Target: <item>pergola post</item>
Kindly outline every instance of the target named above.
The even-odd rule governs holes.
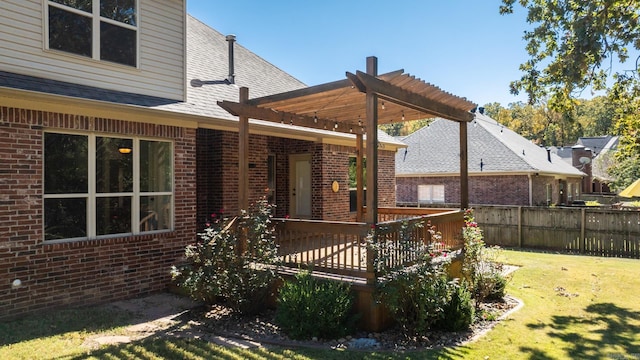
[[[459,133],[460,141],[460,189],[461,209],[467,209],[469,206],[468,181],[468,157],[467,134],[467,125],[468,123],[464,121],[459,121],[460,129]]]
[[[366,143],[366,177],[367,181],[366,202],[366,223],[373,227],[377,224],[378,212],[378,139],[377,133],[378,121],[378,95],[368,88],[366,94]],[[367,249],[367,273],[371,274],[375,274],[375,266],[374,268],[376,254],[369,246]],[[377,57],[368,57],[366,66],[367,74],[373,76],[377,76]],[[375,275],[372,277],[368,277],[367,282],[371,284],[375,284],[376,280]],[[372,241],[377,242],[377,235],[375,231]]]
[[[239,132],[238,161],[239,177],[238,181],[239,191],[238,201],[239,211],[248,209],[249,203],[249,131],[248,116],[244,115],[239,115]],[[239,90],[239,102],[242,104],[247,102],[249,98],[248,87],[241,87]]]
[[[356,136],[356,205],[357,209],[356,220],[359,222],[363,222],[364,218],[363,210],[364,202],[364,193],[363,162],[364,152],[363,135],[359,132]]]
[[[366,202],[366,222],[372,226],[377,223],[378,211],[378,138],[377,130],[378,124],[378,94],[367,88],[366,95],[366,159],[366,177],[367,181]],[[377,58],[372,56],[367,58],[366,69],[368,75],[377,76]]]

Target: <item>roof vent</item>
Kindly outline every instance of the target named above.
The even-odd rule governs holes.
[[[234,63],[234,44],[236,40],[236,36],[232,34],[228,34],[230,35],[226,35],[226,40],[228,43],[228,51],[229,67],[229,71],[228,75],[227,80],[230,84],[234,84],[235,82]]]

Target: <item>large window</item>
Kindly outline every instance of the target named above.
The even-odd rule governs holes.
[[[131,66],[137,66],[137,39],[138,35],[137,20],[137,0],[47,0],[48,34],[48,48],[67,52],[100,60],[108,61]]]
[[[444,185],[418,185],[418,200],[419,204],[423,204],[444,203],[445,199]]]
[[[97,135],[69,134],[46,132],[44,144],[44,200],[45,240],[91,238],[121,234],[135,234],[152,231],[172,229],[173,180],[172,143],[165,141],[156,141],[134,138],[122,138]]]

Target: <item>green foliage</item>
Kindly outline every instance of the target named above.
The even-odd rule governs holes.
[[[277,248],[274,236],[274,228],[271,222],[272,205],[268,204],[265,200],[261,200],[248,211],[242,211],[242,216],[231,219],[220,219],[206,228],[196,243],[187,246],[185,250],[186,263],[182,265],[172,267],[172,277],[176,283],[187,291],[192,298],[209,303],[223,302],[232,309],[244,314],[255,313],[261,309],[274,281],[278,276],[274,265],[278,264]]]
[[[512,93],[527,92],[531,104],[545,98],[553,110],[565,113],[576,108],[575,98],[588,86],[595,90],[607,90],[606,106],[600,106],[599,126],[582,125],[584,129],[596,129],[604,132],[613,129],[620,138],[615,164],[607,170],[614,179],[612,189],[620,190],[640,176],[640,144],[637,140],[640,134],[640,80],[638,72],[638,57],[634,65],[622,71],[613,72],[612,64],[627,62],[630,51],[640,51],[640,3],[636,1],[614,0],[580,1],[566,0],[519,0],[518,3],[528,10],[527,21],[535,26],[533,30],[525,32],[526,47],[530,59],[519,67],[524,73],[521,79],[511,83]],[[500,9],[501,14],[512,14],[516,0],[503,0]],[[606,118],[612,119],[607,127]]]
[[[468,329],[474,320],[475,311],[471,293],[465,284],[460,284],[456,281],[449,283],[453,289],[449,302],[443,307],[443,316],[435,325],[436,328],[449,331],[459,331]]]
[[[489,248],[485,246],[482,232],[475,220],[472,209],[465,210],[465,228],[463,229],[464,247],[464,255],[462,271],[469,284],[470,289],[477,304],[487,301],[499,301],[504,297],[506,287],[508,280],[502,273],[503,268],[502,264],[497,261],[498,253],[498,247]]]
[[[548,98],[553,108],[559,111],[573,107],[573,98],[589,85],[595,90],[604,89],[609,73],[608,68],[614,59],[622,63],[628,59],[628,46],[640,50],[640,24],[638,20],[640,4],[623,0],[578,1],[568,0],[519,0],[518,3],[528,10],[527,22],[534,24],[533,30],[525,31],[524,38],[529,59],[519,67],[524,73],[521,79],[511,83],[511,91],[516,94],[524,90],[532,103],[540,99]],[[516,0],[503,0],[499,10],[501,14],[512,14]]]
[[[615,179],[611,185],[614,190],[622,190],[640,177],[640,143],[638,140],[640,137],[640,80],[631,77],[623,76],[618,76],[618,80],[609,92],[609,99],[615,107],[615,131],[620,137],[614,165],[610,167],[608,171]]]
[[[394,136],[405,136],[409,135],[425,126],[429,125],[434,119],[420,119],[418,120],[409,121],[401,122],[396,122],[388,124],[379,125],[380,129],[389,135]]]
[[[450,301],[452,292],[445,272],[442,266],[433,265],[428,261],[415,268],[398,270],[391,273],[388,280],[380,282],[377,286],[376,292],[379,302],[386,306],[395,320],[407,331],[411,334],[424,334],[444,317],[444,309]]]
[[[349,283],[326,280],[322,281],[316,279],[308,272],[300,272],[296,277],[295,281],[286,281],[280,290],[277,298],[278,306],[275,319],[277,323],[287,335],[293,339],[308,339],[315,337],[329,339],[345,336],[353,330],[357,317],[351,314],[353,302]]]

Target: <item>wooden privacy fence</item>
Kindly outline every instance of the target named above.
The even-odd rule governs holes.
[[[279,247],[279,253],[285,265],[292,267],[308,268],[329,273],[369,279],[375,279],[376,275],[374,264],[376,254],[367,243],[368,236],[373,229],[370,224],[355,222],[340,222],[292,219],[276,219],[276,237]],[[429,214],[415,213],[411,214],[410,210],[426,210],[403,208],[399,210],[392,208],[379,209],[380,217],[388,220],[377,223],[375,227],[379,244],[385,245],[378,248],[378,256],[384,257],[386,267],[394,268],[413,264],[425,246],[432,244],[435,249],[457,249],[461,247],[461,234],[464,224],[463,211],[447,209],[438,212],[430,211]],[[428,225],[433,225],[442,238],[435,239],[428,230]]]
[[[595,208],[557,208],[501,206],[474,206],[475,219],[483,231],[486,244],[513,247],[544,249],[599,256],[640,258],[640,211],[631,211]]]

